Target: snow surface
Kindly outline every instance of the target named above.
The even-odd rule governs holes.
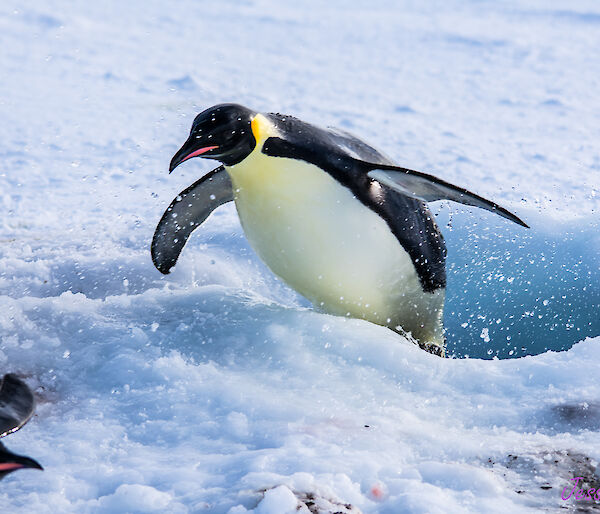
[[[93,2],[57,0],[22,2],[6,0],[0,4],[0,207],[0,371],[21,373],[38,394],[37,417],[6,441],[10,449],[39,459],[46,471],[17,471],[0,484],[0,508],[12,512],[151,512],[282,513],[310,503],[371,513],[428,512],[524,512],[577,506],[559,496],[579,472],[592,488],[600,484],[595,468],[600,458],[600,246],[598,208],[598,153],[600,8],[594,1],[460,2],[279,3],[263,0],[240,2]],[[259,110],[286,112],[318,124],[339,126],[373,142],[402,165],[430,172],[498,201],[531,223],[529,232],[487,213],[434,203],[449,249],[449,281],[446,317],[450,353],[459,358],[443,360],[424,353],[382,327],[322,314],[274,278],[248,247],[232,205],[220,208],[192,238],[173,273],[164,278],[152,266],[148,248],[155,225],[172,197],[212,167],[196,159],[168,176],[167,165],[198,111],[222,101],[237,101]]]

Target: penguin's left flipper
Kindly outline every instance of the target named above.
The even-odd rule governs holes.
[[[3,437],[11,433],[16,431],[26,424],[33,414],[35,407],[35,400],[33,394],[27,385],[14,374],[6,374],[3,378],[0,387],[0,437]]]
[[[168,274],[176,262],[191,233],[204,222],[214,209],[234,199],[233,187],[230,178],[223,166],[219,166],[183,191],[171,202],[158,224],[153,237],[151,248],[152,260],[157,269],[164,274]]]
[[[379,165],[375,167],[371,164],[371,170],[366,174],[371,178],[402,194],[427,202],[447,199],[463,204],[488,210],[508,219],[524,227],[529,228],[529,226],[513,213],[495,203],[465,189],[451,184],[431,175],[417,171],[395,166]]]

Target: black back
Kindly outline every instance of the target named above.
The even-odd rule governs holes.
[[[0,384],[0,438],[19,429],[30,419],[34,412],[35,406],[35,402],[33,394],[27,385],[14,374],[5,374]]]
[[[368,172],[374,167],[368,164],[394,165],[389,159],[371,146],[350,134],[334,129],[322,129],[293,117],[269,113],[269,117],[283,137],[271,137],[266,140],[262,150],[266,155],[303,160],[317,166],[332,175],[337,181],[351,190],[357,199],[384,219],[399,242],[412,259],[424,291],[431,292],[446,286],[446,274],[445,267],[446,249],[443,237],[436,224],[430,211],[424,202],[397,192],[367,176]]]

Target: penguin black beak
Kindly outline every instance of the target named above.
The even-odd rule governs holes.
[[[42,470],[44,469],[38,462],[31,458],[22,456],[14,455],[14,458],[8,462],[4,462],[0,463],[0,472],[5,471],[13,471],[13,470],[26,468]]]
[[[184,144],[177,152],[173,157],[170,163],[169,170],[169,174],[179,165],[187,160],[201,155],[211,150],[218,148],[219,147],[215,145],[195,148],[196,142],[194,139],[188,139]]]
[[[34,469],[43,470],[43,467],[36,461],[28,457],[15,454],[10,451],[0,442],[0,480],[10,473],[20,469]]]

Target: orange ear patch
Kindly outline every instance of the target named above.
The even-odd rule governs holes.
[[[259,142],[261,139],[261,128],[260,115],[256,115],[251,122],[251,129],[256,141]]]

